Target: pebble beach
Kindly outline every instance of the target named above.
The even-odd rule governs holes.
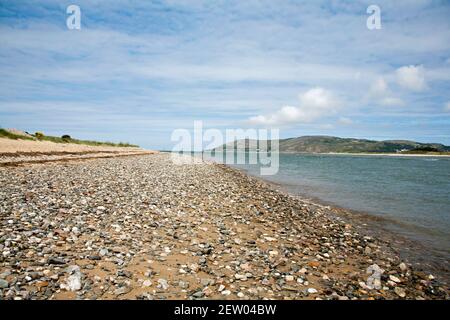
[[[226,166],[209,162],[197,164],[174,164],[167,153],[157,153],[90,159],[72,159],[32,162],[21,159],[21,164],[0,166],[0,299],[278,299],[334,299],[338,300],[361,299],[449,299],[448,288],[434,275],[415,269],[406,261],[402,261],[386,242],[366,234],[332,208],[303,201],[278,190],[273,186]]]

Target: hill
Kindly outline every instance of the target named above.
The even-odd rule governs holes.
[[[302,137],[283,139],[279,139],[279,148],[280,152],[293,153],[396,153],[400,152],[405,153],[422,153],[435,152],[440,153],[450,152],[450,147],[442,144],[434,143],[422,143],[406,140],[390,140],[378,141],[365,139],[343,138],[328,136],[302,136]],[[259,147],[258,142],[254,140],[245,139],[246,150],[257,149],[253,147],[249,148],[250,145]],[[234,142],[231,142],[215,149],[219,152],[223,148],[228,149],[233,148]],[[270,145],[270,140],[268,144]]]

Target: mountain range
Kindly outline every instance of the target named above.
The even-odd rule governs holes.
[[[450,152],[450,146],[446,146],[438,143],[422,143],[406,140],[389,140],[379,141],[364,139],[346,138],[342,138],[330,136],[301,136],[301,137],[282,139],[279,140],[279,151],[287,153],[400,153],[416,153],[439,152]],[[229,150],[235,147],[239,150],[244,149],[242,141],[245,141],[245,150],[255,151],[260,148],[265,148],[256,140],[244,139],[246,140],[238,140],[242,143],[231,142],[214,149],[217,151]],[[272,142],[268,141],[269,149]]]

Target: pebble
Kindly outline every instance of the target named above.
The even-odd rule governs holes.
[[[0,288],[8,288],[9,284],[8,281],[4,280],[5,279],[0,279]]]
[[[377,239],[366,235],[337,209],[287,195],[262,182],[221,164],[174,165],[168,153],[155,155],[104,159],[0,168],[0,254],[0,284],[2,299],[55,299],[64,297],[65,290],[74,291],[77,299],[158,299],[171,298],[182,299],[197,298],[220,299],[232,294],[246,299],[300,299],[312,294],[321,299],[396,299],[408,296],[429,299],[448,299],[448,289],[439,282],[440,274],[419,273],[400,259],[393,250]]]
[[[403,288],[399,287],[395,287],[394,290],[394,291],[398,296],[402,298],[406,297],[406,292]]]
[[[291,275],[287,275],[285,278],[285,280],[289,282],[294,281],[294,277]]]
[[[142,285],[144,286],[142,287],[150,287],[152,284],[153,283],[149,280],[145,280]]]
[[[169,287],[168,283],[166,279],[158,279],[158,287],[164,290],[167,290]]]

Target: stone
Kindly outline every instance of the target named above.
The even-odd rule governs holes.
[[[402,298],[406,297],[406,292],[403,288],[399,287],[395,287],[394,290],[394,291],[398,296]]]
[[[332,299],[414,299],[450,299],[448,286],[442,285],[438,273],[430,277],[427,264],[421,264],[422,271],[415,270],[415,260],[408,266],[396,253],[397,244],[366,236],[365,229],[352,225],[350,212],[313,203],[298,196],[292,197],[264,183],[230,167],[205,162],[194,166],[173,164],[170,154],[160,153],[147,156],[105,158],[96,160],[54,163],[1,168],[0,209],[4,214],[0,224],[0,300],[57,299],[69,297],[75,299],[125,298],[130,299],[201,299],[205,298],[266,299]],[[60,155],[1,156],[0,161],[54,159]],[[67,158],[75,155],[61,155]]]
[[[167,290],[169,287],[168,283],[166,279],[158,279],[158,288],[160,288],[164,290]]]
[[[114,294],[118,296],[121,295],[129,293],[131,290],[131,289],[125,286],[123,286],[119,288],[114,291]]]
[[[49,258],[47,263],[50,264],[58,265],[62,265],[66,264],[66,261],[62,258],[54,257],[50,257],[52,258]]]
[[[144,287],[150,287],[152,285],[152,281],[149,280],[145,280],[142,285]]]
[[[69,267],[67,271],[70,275],[67,279],[67,281],[63,287],[65,289],[69,291],[76,291],[80,290],[82,286],[81,281],[81,274],[79,266],[75,265],[73,265]]]
[[[198,292],[195,292],[192,296],[196,298],[202,298],[204,296],[204,292],[200,291],[196,291]]]
[[[201,285],[203,286],[207,286],[212,282],[211,279],[206,278],[202,278],[200,281]]]
[[[9,285],[8,281],[4,280],[5,279],[0,279],[0,288],[4,289],[9,287]]]

